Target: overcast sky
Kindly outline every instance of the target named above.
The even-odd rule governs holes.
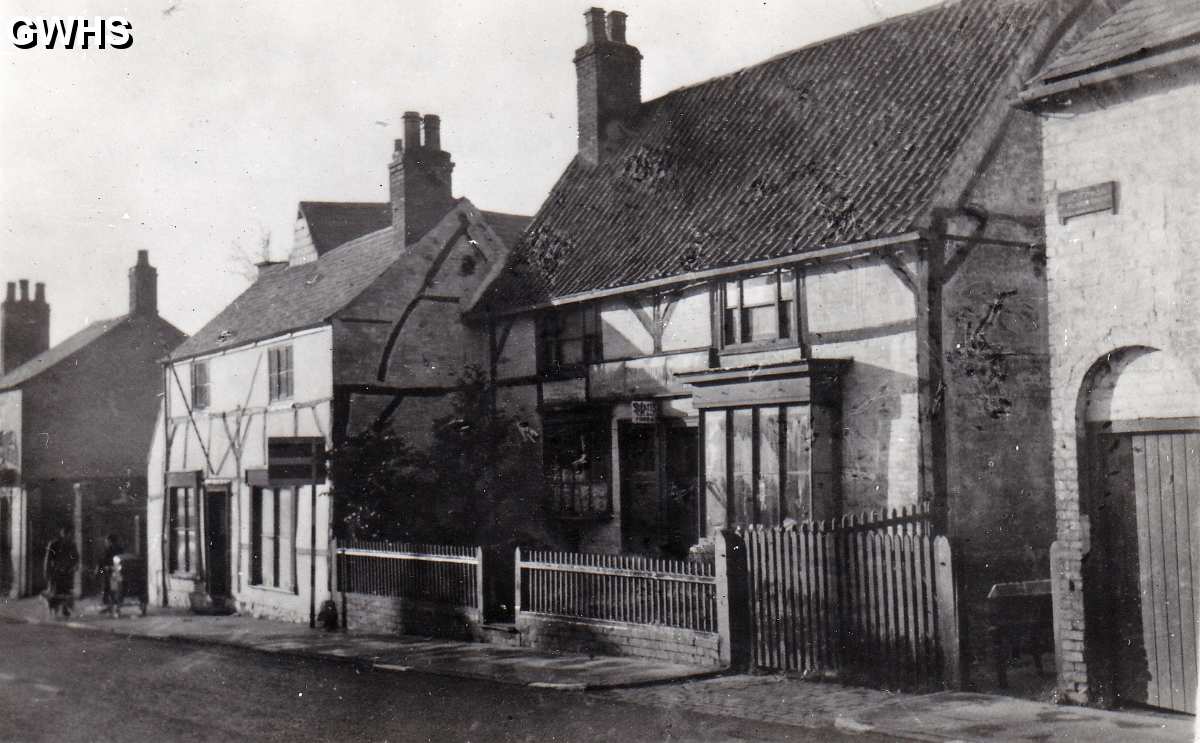
[[[138,249],[148,249],[158,270],[161,313],[187,333],[194,332],[247,286],[234,257],[238,246],[251,253],[265,234],[279,258],[287,254],[298,200],[387,200],[386,167],[405,109],[441,115],[443,144],[455,161],[454,192],[483,208],[532,215],[575,149],[575,83],[572,53],[585,39],[583,12],[592,2],[531,0],[388,0],[338,3],[321,0],[70,2],[0,0],[5,19],[0,94],[0,280],[44,281],[52,310],[51,340],[56,343],[90,322],[127,311],[126,271]],[[608,8],[628,12],[628,40],[643,53],[643,98],[648,99],[886,17],[934,4],[929,0],[688,0],[625,0]],[[134,46],[126,50],[17,50],[8,35],[13,17],[48,15],[124,15],[133,25]]]

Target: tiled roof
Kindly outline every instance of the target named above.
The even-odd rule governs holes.
[[[1084,73],[1106,66],[1151,54],[1184,42],[1200,43],[1200,0],[1131,0],[1063,54],[1052,61],[1038,76],[1038,81],[1049,82]]]
[[[253,284],[200,330],[172,352],[170,358],[179,359],[268,338],[288,332],[322,324],[364,290],[401,255],[394,245],[391,227],[386,227],[340,246],[322,255],[314,262],[269,269]]]
[[[298,208],[306,220],[313,245],[319,256],[349,241],[391,225],[391,207],[389,203],[330,202],[302,201]]]
[[[532,218],[528,216],[481,210],[482,215],[487,223],[500,239],[504,242],[505,246],[511,248],[519,239],[530,223]]]
[[[958,150],[989,103],[995,100],[1041,16],[1041,0],[964,0],[898,18],[780,56],[767,62],[645,102],[615,151],[594,167],[576,158],[560,177],[487,300],[492,306],[521,307],[559,297],[908,232],[925,211]]]
[[[269,338],[285,333],[322,324],[357,297],[403,254],[395,248],[392,229],[390,225],[325,252],[312,262],[269,269],[252,285],[198,332],[174,350],[169,358],[180,359]],[[516,240],[529,222],[529,217],[483,211],[484,219],[507,245]]]
[[[128,314],[118,317],[94,322],[61,342],[10,371],[0,378],[0,390],[15,388],[28,381],[44,371],[51,369],[85,348],[113,329],[119,326],[128,319]]]

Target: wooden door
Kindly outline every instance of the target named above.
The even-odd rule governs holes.
[[[622,552],[657,556],[661,549],[659,529],[660,516],[659,481],[659,460],[655,425],[638,424],[622,421],[619,425],[619,439],[618,444],[620,455]]]
[[[221,489],[205,493],[205,565],[207,569],[207,586],[209,595],[216,599],[230,596],[230,583],[229,494]]]
[[[1194,713],[1197,684],[1197,623],[1195,579],[1200,576],[1200,430],[1170,430],[1168,422],[1139,421],[1134,425],[1114,423],[1096,438],[1100,476],[1096,514],[1098,546],[1104,565],[1105,590],[1092,598],[1111,608],[1101,620],[1112,634],[1113,684],[1117,700]]]

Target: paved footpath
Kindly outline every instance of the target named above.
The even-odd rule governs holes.
[[[899,739],[926,741],[1031,741],[1183,743],[1194,740],[1194,717],[1061,706],[1000,696],[957,692],[912,695],[762,675],[715,675],[708,669],[630,659],[549,653],[528,649],[404,636],[377,636],[315,631],[304,625],[237,616],[215,617],[193,615],[183,610],[153,609],[147,617],[127,616],[116,619],[99,614],[95,603],[82,602],[76,615],[67,621],[49,618],[42,599],[0,599],[0,618],[141,637],[242,647],[262,652],[331,659],[366,664],[382,670],[412,671],[566,690],[593,690],[604,697],[661,708],[672,707],[734,718],[813,728],[834,728],[847,732],[869,732]]]

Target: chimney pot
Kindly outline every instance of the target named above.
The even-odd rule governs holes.
[[[404,140],[409,149],[418,149],[421,145],[420,133],[421,121],[421,117],[418,112],[408,111],[403,114]]]
[[[15,301],[16,297],[16,286],[15,282],[7,282],[6,302],[11,302]]]
[[[626,14],[620,11],[611,11],[608,15],[608,33],[609,39],[613,42],[622,44],[626,44]]]
[[[28,293],[29,285],[29,281],[26,279],[19,280],[20,298],[21,301],[27,301],[29,298]]]
[[[35,301],[41,303],[45,303],[45,285],[42,281],[35,284]]]
[[[430,114],[424,116],[424,146],[430,150],[437,151],[441,151],[440,138],[440,116]]]
[[[588,43],[593,44],[600,43],[608,40],[605,23],[605,12],[603,8],[593,7],[585,11],[585,15],[588,35]]]

